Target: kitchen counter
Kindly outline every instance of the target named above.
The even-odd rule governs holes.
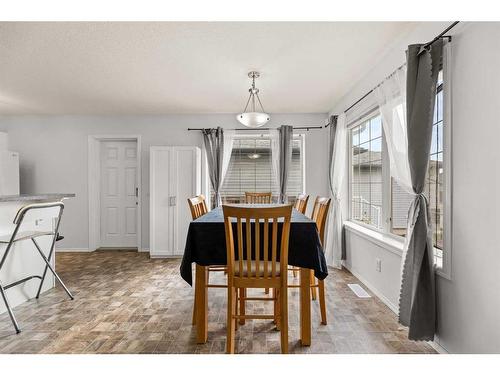
[[[45,264],[31,241],[22,240],[14,243],[12,248],[7,257],[0,273],[0,281],[5,285],[31,275],[42,275]],[[0,236],[11,235],[15,227],[13,221],[18,210],[24,206],[35,203],[58,201],[76,196],[71,193],[50,193],[43,194],[0,195]],[[37,212],[33,212],[25,218],[20,231],[31,231],[31,230],[52,232],[54,228],[54,209]],[[7,296],[12,308],[34,297],[39,285],[40,279],[33,279],[7,290]],[[38,243],[47,257],[50,246],[52,236],[38,237]],[[48,271],[42,291],[46,291],[54,287],[54,277]],[[4,255],[6,244],[2,243],[0,247],[0,259]],[[0,297],[0,313],[6,311],[4,304]],[[20,319],[21,328],[26,322]],[[64,226],[64,213],[62,219],[62,229]],[[54,256],[51,263],[54,267]]]
[[[0,195],[0,202],[36,202],[59,201],[66,198],[76,197],[74,193],[42,193],[40,194],[31,194],[9,195]]]

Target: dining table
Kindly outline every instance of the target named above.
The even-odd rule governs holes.
[[[217,207],[190,223],[188,230],[185,249],[180,268],[181,277],[191,286],[193,282],[192,265],[195,262],[195,293],[197,297],[196,308],[196,331],[197,343],[206,343],[208,336],[208,298],[207,285],[208,275],[207,266],[225,266],[227,262],[226,243],[223,211],[221,207]],[[290,224],[288,259],[289,266],[300,267],[299,285],[300,311],[300,340],[302,345],[307,346],[311,345],[311,269],[315,277],[323,281],[328,275],[328,270],[324,253],[315,221],[293,208]],[[274,205],[239,204],[239,207],[252,206],[272,207]]]

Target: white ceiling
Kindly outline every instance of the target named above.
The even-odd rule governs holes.
[[[0,26],[0,114],[156,114],[179,113],[236,113],[242,110],[246,102],[250,82],[246,75],[249,70],[260,70],[261,78],[257,81],[264,107],[269,113],[325,113],[366,73],[395,40],[415,27],[416,23],[402,22],[338,22],[324,23],[302,22],[270,23],[213,23],[207,22],[111,23],[14,23],[2,22]]]

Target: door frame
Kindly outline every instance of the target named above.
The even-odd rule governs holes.
[[[137,147],[137,180],[138,194],[137,217],[137,247],[138,251],[143,251],[141,246],[142,240],[142,183],[141,141],[141,135],[100,134],[98,135],[88,135],[88,207],[89,211],[88,234],[89,251],[94,251],[100,247],[100,235],[101,231],[100,224],[100,193],[101,187],[100,166],[101,168],[100,147],[102,141],[136,141]]]

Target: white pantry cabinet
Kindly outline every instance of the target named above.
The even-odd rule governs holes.
[[[187,198],[200,194],[201,188],[201,152],[198,147],[188,146],[151,146],[150,151],[150,257],[168,257],[179,256],[183,254],[188,227],[191,220],[191,216],[187,201]]]

